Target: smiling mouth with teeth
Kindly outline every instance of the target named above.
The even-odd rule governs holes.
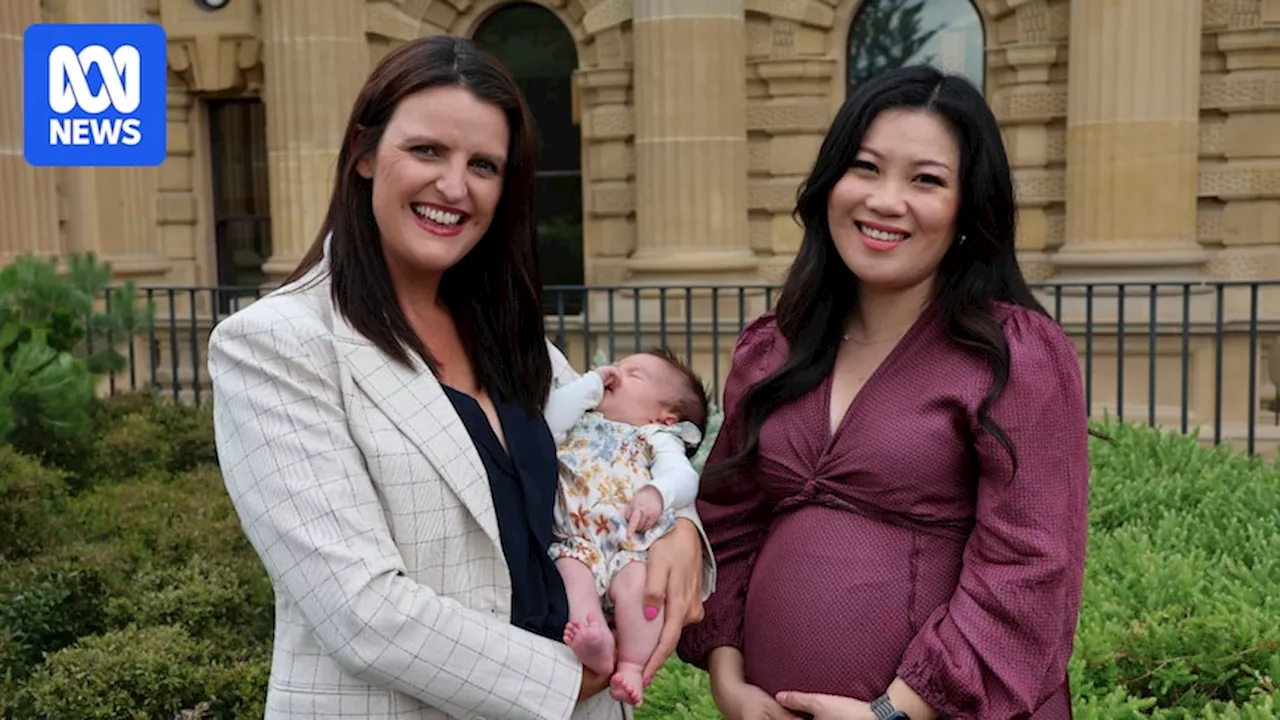
[[[419,204],[412,204],[411,208],[416,215],[423,219],[435,224],[448,227],[458,226],[464,222],[469,216],[462,213],[445,211],[437,208]]]
[[[869,227],[861,223],[856,223],[857,228],[863,233],[872,239],[885,242],[901,242],[909,237],[909,233],[892,233]]]

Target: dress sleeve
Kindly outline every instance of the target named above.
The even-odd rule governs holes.
[[[703,621],[685,628],[677,649],[679,657],[688,663],[706,670],[710,651],[723,646],[742,647],[745,596],[752,565],[768,524],[769,514],[761,493],[752,477],[740,475],[716,487],[702,486],[696,505],[715,555],[718,575],[716,591],[704,604]],[[738,450],[740,437],[737,415],[742,395],[751,384],[767,374],[766,366],[775,338],[775,327],[771,311],[755,321],[745,329],[736,346],[730,370],[725,382],[722,425],[706,462],[708,466],[731,456]]]
[[[1077,622],[1085,560],[1089,472],[1087,423],[1079,364],[1074,344],[1051,319],[1019,309],[1003,323],[1010,354],[1009,381],[989,412],[1016,451],[1017,468],[1002,444],[971,415],[979,471],[976,500],[976,524],[965,547],[959,583],[951,599],[932,614],[908,647],[899,667],[899,676],[942,716],[960,719],[1000,720],[1029,717],[1064,684]]]

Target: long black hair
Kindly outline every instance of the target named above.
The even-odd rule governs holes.
[[[933,112],[949,126],[959,144],[961,197],[955,231],[965,242],[953,242],[939,264],[936,298],[949,339],[988,360],[994,379],[978,409],[979,422],[1011,455],[1016,469],[1016,452],[1001,428],[988,414],[1007,382],[1010,362],[1006,338],[993,315],[992,302],[1002,301],[1048,315],[1026,283],[1015,257],[1016,208],[1011,173],[998,124],[979,91],[966,79],[926,66],[910,66],[883,73],[859,85],[839,110],[825,138],[809,176],[799,189],[795,215],[804,228],[803,240],[781,290],[776,310],[777,327],[789,345],[789,357],[779,369],[749,387],[744,393],[737,418],[741,440],[737,453],[707,467],[703,482],[712,486],[730,478],[755,456],[763,421],[776,409],[814,389],[832,372],[844,325],[857,304],[859,281],[836,252],[827,219],[827,202],[832,189],[852,165],[872,121],[887,109],[906,109]]]
[[[510,129],[509,150],[503,178],[503,192],[489,230],[468,254],[444,273],[439,290],[442,301],[455,316],[455,324],[482,387],[533,414],[542,408],[551,385],[551,365],[541,310],[542,284],[538,265],[533,209],[535,143],[532,114],[516,81],[501,63],[465,38],[433,36],[410,41],[389,52],[376,66],[354,102],[337,162],[336,175],[327,216],[311,248],[285,284],[301,278],[324,257],[324,239],[332,232],[329,272],[334,303],[351,325],[392,358],[409,366],[410,352],[418,355],[434,372],[437,368],[434,358],[410,326],[394,292],[372,208],[372,182],[357,173],[357,162],[375,152],[395,109],[403,98],[431,87],[461,86],[503,111]]]

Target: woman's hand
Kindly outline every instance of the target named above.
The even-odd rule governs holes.
[[[713,691],[713,697],[718,708],[727,720],[799,720],[800,716],[788,710],[759,687],[743,682],[726,683],[717,691]]]
[[[786,691],[777,693],[775,699],[786,708],[807,714],[815,720],[874,720],[875,716],[868,703],[852,698],[823,694]],[[900,678],[896,678],[885,692],[894,706],[915,720],[936,720],[937,714],[915,691]]]
[[[643,671],[643,680],[647,686],[674,650],[684,626],[702,621],[704,613],[702,598],[702,575],[703,563],[701,538],[694,523],[686,518],[679,518],[673,530],[658,540],[650,547],[644,602],[645,608],[664,609],[664,623],[658,644]]]
[[[875,714],[871,711],[869,703],[851,698],[822,694],[798,692],[779,692],[775,697],[780,705],[792,711],[808,714],[814,720],[875,720]]]
[[[711,694],[717,707],[727,720],[792,720],[798,717],[779,704],[762,689],[745,681],[743,655],[736,647],[725,646],[713,649],[708,657],[708,665]]]

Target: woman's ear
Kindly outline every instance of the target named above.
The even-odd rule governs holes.
[[[374,156],[376,153],[376,147],[373,152],[363,154],[356,162],[356,170],[359,175],[366,179],[372,179],[375,167]],[[365,146],[365,134],[369,130],[361,125],[357,125],[354,138],[352,142],[357,149]]]
[[[366,179],[371,179],[373,175],[374,166],[372,154],[365,154],[356,162],[356,170],[359,175]]]

